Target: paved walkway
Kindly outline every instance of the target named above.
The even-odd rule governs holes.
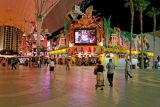
[[[46,67],[40,68],[30,68],[21,66],[16,70],[11,70],[8,68],[0,67],[0,107],[160,107],[160,100],[159,102],[160,95],[160,71],[143,70],[143,71],[134,70],[132,74],[134,78],[127,81],[125,81],[124,76],[124,71],[116,69],[114,80],[114,84],[113,88],[110,88],[107,81],[105,81],[105,89],[103,91],[99,90],[95,91],[95,86],[96,78],[93,74],[93,67],[75,67],[77,66],[72,67],[70,71],[66,72],[64,66],[57,65],[55,69],[55,77],[51,74]],[[105,73],[105,80],[106,80],[106,71]]]

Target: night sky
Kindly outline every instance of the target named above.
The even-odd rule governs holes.
[[[110,0],[107,2],[108,0],[94,0],[88,5],[92,5],[94,6],[94,10],[98,10],[97,11],[93,13],[96,14],[100,13],[100,16],[103,16],[107,18],[108,19],[110,15],[111,17],[111,27],[119,27],[124,31],[130,31],[130,19],[131,21],[130,14],[130,9],[129,7],[127,8],[124,7],[125,0]],[[144,11],[144,17],[143,15],[144,22],[143,20],[144,25],[143,32],[149,32],[153,31],[153,19],[148,17],[146,14],[147,11],[151,10],[151,8],[152,6],[160,8],[160,0],[150,0],[151,4],[148,7],[146,11]],[[139,16],[139,12],[136,11],[135,14],[134,29],[134,33],[140,33]],[[160,15],[158,16],[157,17],[157,29],[159,29],[160,31]]]

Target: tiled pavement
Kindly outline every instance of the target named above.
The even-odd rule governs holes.
[[[124,78],[124,69],[116,69],[114,80],[114,85],[112,89],[108,85],[108,81],[106,81],[106,72],[104,73],[105,77],[105,88],[103,91],[99,90],[95,91],[95,86],[96,78],[93,74],[93,67],[88,67],[80,66],[82,67],[73,66],[69,72],[65,72],[65,66],[57,65],[55,69],[55,77],[50,74],[47,67],[37,68],[30,68],[21,66],[16,70],[10,70],[10,68],[5,68],[0,66],[0,107],[160,107],[160,71],[144,70],[135,70],[132,72],[133,78],[126,81]]]

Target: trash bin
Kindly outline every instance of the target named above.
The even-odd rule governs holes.
[[[132,67],[132,69],[136,69],[136,65],[133,64]]]

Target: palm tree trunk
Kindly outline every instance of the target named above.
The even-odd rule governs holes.
[[[108,48],[108,32],[109,32],[107,27],[106,32],[106,39],[105,44],[106,42],[106,48]]]
[[[140,7],[140,24],[141,38],[141,68],[144,69],[144,59],[143,46],[143,14],[142,7]]]
[[[153,49],[154,54],[153,59],[153,69],[155,69],[155,38],[156,26],[156,16],[155,14],[153,18],[154,25],[153,29],[154,27],[153,32],[153,44],[154,42]]]
[[[130,61],[132,65],[132,38],[133,30],[134,16],[134,11],[133,0],[130,0],[130,5],[131,19],[131,26],[130,39]]]

